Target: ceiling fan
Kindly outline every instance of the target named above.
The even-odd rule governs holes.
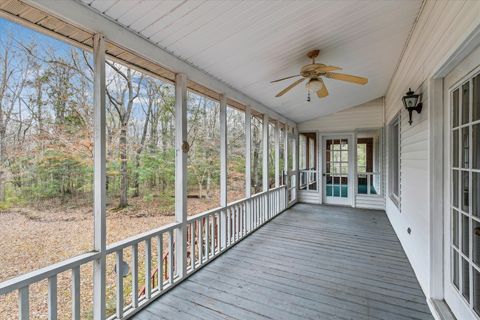
[[[322,77],[332,79],[349,82],[357,84],[364,85],[368,82],[367,78],[345,74],[331,72],[338,70],[342,70],[342,68],[334,66],[328,66],[324,64],[315,63],[315,59],[318,57],[320,50],[313,50],[307,53],[308,58],[312,59],[312,63],[302,67],[299,74],[271,81],[271,83],[274,83],[297,77],[303,77],[295,81],[278,93],[275,97],[279,97],[283,95],[299,84],[308,79],[306,85],[308,92],[308,96],[307,101],[310,101],[310,91],[314,91],[320,99],[321,98],[325,97],[329,94]]]

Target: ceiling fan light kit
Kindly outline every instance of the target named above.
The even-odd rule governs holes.
[[[329,66],[324,64],[316,63],[315,60],[318,57],[320,50],[313,50],[307,53],[308,58],[312,59],[312,63],[302,67],[299,74],[278,79],[271,82],[272,83],[278,82],[289,79],[298,77],[302,77],[291,84],[277,94],[276,97],[282,96],[293,88],[307,79],[310,80],[306,83],[307,93],[307,102],[310,102],[310,91],[316,92],[317,96],[321,98],[328,96],[328,91],[323,81],[322,77],[337,80],[344,81],[356,84],[364,85],[369,82],[367,78],[345,74],[338,73],[334,73],[331,71],[342,70],[342,68],[334,66]]]

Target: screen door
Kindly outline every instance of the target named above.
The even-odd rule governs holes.
[[[349,175],[350,171],[350,148],[348,136],[339,136],[337,137],[326,137],[323,144],[324,160],[323,187],[324,203],[346,205],[350,204],[351,190],[351,180]]]

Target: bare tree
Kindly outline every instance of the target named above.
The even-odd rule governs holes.
[[[128,67],[124,67],[113,62],[107,61],[107,63],[115,72],[115,74],[107,85],[107,95],[110,102],[117,114],[119,119],[120,128],[119,141],[120,165],[120,173],[121,177],[120,186],[120,198],[118,207],[121,208],[128,206],[128,179],[127,164],[128,160],[127,155],[127,133],[128,127],[135,101],[138,98],[143,80],[143,74],[134,71]]]

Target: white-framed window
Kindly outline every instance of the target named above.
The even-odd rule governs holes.
[[[388,193],[393,202],[400,208],[400,169],[401,165],[400,156],[400,137],[401,133],[400,122],[400,116],[399,114],[389,123],[388,128],[389,137],[388,142],[389,143],[388,148],[389,170],[388,171],[388,184],[389,188]]]

